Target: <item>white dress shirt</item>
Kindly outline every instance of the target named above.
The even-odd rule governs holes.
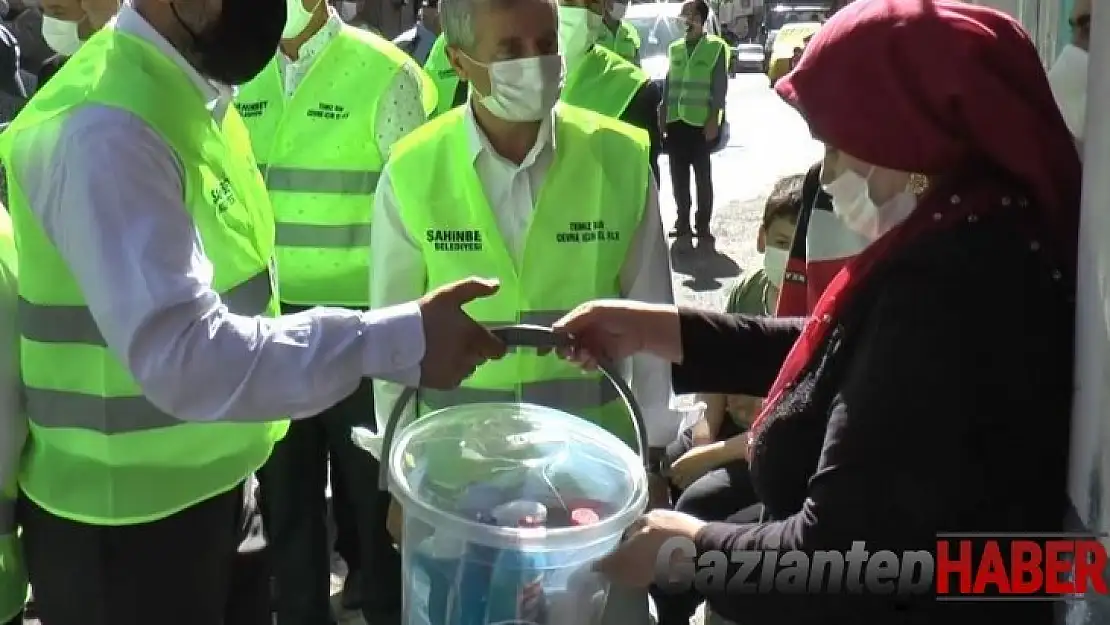
[[[408,385],[417,384],[425,347],[420,312],[415,302],[370,312],[320,308],[272,319],[231,314],[212,287],[213,269],[183,199],[184,175],[176,155],[155,130],[126,110],[86,103],[55,120],[18,135],[14,148],[14,171],[33,212],[74,275],[106,343],[137,380],[148,400],[169,414],[187,421],[266,421],[283,415],[310,416],[348,396],[364,377],[380,377]],[[215,117],[222,120],[233,91],[205,80],[132,7],[125,5],[115,20],[116,28],[148,41],[176,62],[208,100]]]
[[[393,78],[384,95],[376,104],[375,138],[384,158],[388,156],[389,150],[395,142],[425,122],[427,118],[423,104],[421,71],[414,63],[405,63]],[[308,74],[314,62],[342,30],[344,23],[334,8],[328,7],[329,17],[322,28],[301,45],[297,60],[292,60],[282,52],[278,56],[285,96],[288,101]]]
[[[536,143],[519,166],[497,154],[477,124],[468,105],[465,118],[473,163],[508,249],[519,266],[539,191],[556,155],[554,116],[543,121]],[[383,306],[420,297],[427,290],[427,270],[420,246],[410,235],[403,223],[390,178],[390,168],[387,162],[376,191],[371,253],[371,307]],[[627,258],[621,272],[621,295],[630,299],[656,303],[673,303],[670,260],[659,211],[657,189],[652,182],[646,195],[642,221],[630,244]],[[670,366],[658,358],[642,355],[631,359],[631,386],[644,411],[650,446],[663,446],[673,441],[678,423],[669,406],[671,397]],[[394,384],[376,383],[375,394],[379,432],[385,424],[399,390]],[[429,179],[435,180],[435,172],[429,172]]]

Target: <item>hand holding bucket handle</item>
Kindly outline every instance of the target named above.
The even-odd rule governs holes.
[[[508,347],[529,347],[541,350],[550,350],[565,346],[568,337],[558,334],[548,327],[532,325],[511,325],[491,329],[491,333],[499,339]],[[646,438],[646,429],[642,412],[630,389],[621,376],[613,363],[603,362],[597,367],[617,391],[630,413],[639,447],[638,452],[646,467],[648,459],[648,444]],[[396,433],[406,425],[403,418],[405,408],[416,396],[418,389],[409,387],[402,392],[395,403],[385,426],[381,456],[381,468],[379,472],[379,487],[383,490],[387,490],[389,475],[389,462],[393,441]]]

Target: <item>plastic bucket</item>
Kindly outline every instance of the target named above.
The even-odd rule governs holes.
[[[629,525],[646,509],[647,497],[642,416],[623,381],[608,367],[603,369],[628,404],[641,444],[640,457],[617,437],[594,424],[560,410],[532,404],[502,403],[469,404],[437,410],[398,430],[400,414],[414,393],[403,393],[386,430],[383,452],[392,492],[404,509],[402,548],[404,624],[409,625],[586,625],[599,620],[609,587],[591,568],[594,562],[614,549]],[[517,326],[495,330],[509,345],[542,347],[554,342],[556,336],[545,328]],[[505,522],[500,513],[522,502],[542,512],[542,518]]]

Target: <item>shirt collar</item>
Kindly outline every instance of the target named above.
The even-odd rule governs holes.
[[[493,148],[487,137],[478,124],[473,112],[473,104],[468,96],[465,112],[465,123],[470,151],[471,163],[476,162],[483,152],[502,158]],[[554,150],[556,145],[556,116],[553,108],[551,114],[542,120],[537,137],[536,143],[528,153],[519,168],[527,168],[534,163],[538,155],[547,150]]]
[[[122,6],[117,15],[113,20],[114,28],[139,38],[152,45],[174,62],[200,91],[210,110],[217,110],[221,103],[228,103],[234,96],[234,87],[221,84],[204,77],[183,57],[181,53],[142,16],[133,7],[131,1],[127,1]]]
[[[291,61],[282,51],[281,56],[283,61],[301,64],[310,62],[319,55],[324,48],[340,34],[344,23],[336,10],[328,5],[328,18],[322,27],[300,46],[297,61]]]

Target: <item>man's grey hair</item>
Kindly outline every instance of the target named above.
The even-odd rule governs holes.
[[[489,0],[441,0],[439,4],[439,16],[441,29],[447,43],[464,50],[472,50],[476,42],[476,35],[474,27],[474,12],[481,9]]]
[[[441,29],[447,43],[466,51],[472,50],[476,43],[477,37],[474,25],[476,12],[492,7],[496,8],[513,4],[518,0],[440,0],[438,9]]]

